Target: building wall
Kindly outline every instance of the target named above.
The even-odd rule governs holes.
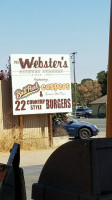
[[[13,115],[12,102],[12,91],[11,80],[0,80],[0,127],[1,133],[6,133],[4,132],[11,133],[18,133],[21,131],[20,126],[20,116],[15,116]],[[48,118],[48,114],[40,114],[38,115],[26,115],[22,116],[23,126],[22,132],[23,140],[30,139],[28,140],[32,139],[36,140],[38,138],[44,139],[46,144],[49,144],[49,139]]]
[[[98,112],[99,104],[94,104],[92,105],[91,106],[93,118],[95,116],[98,116]]]
[[[92,113],[93,113],[93,117],[102,117],[100,118],[105,117],[106,117],[106,104],[105,103],[103,104],[95,104],[91,105]]]

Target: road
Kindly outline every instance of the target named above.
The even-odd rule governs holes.
[[[36,166],[29,166],[23,167],[24,173],[25,183],[27,196],[27,200],[31,200],[31,194],[32,188],[32,184],[38,182],[39,177],[42,169],[43,167],[43,165],[40,165]]]
[[[32,188],[32,184],[38,182],[38,179],[42,170],[43,166],[44,165],[37,165],[33,166],[29,166],[23,167],[25,180],[26,190],[27,196],[27,200],[31,200],[31,194]],[[100,132],[99,132],[98,136],[95,137],[105,137],[106,135],[105,133],[106,129],[106,119],[93,119],[91,118],[87,119],[85,118],[81,118],[77,120],[82,121],[83,121],[91,123],[96,125],[98,128]]]

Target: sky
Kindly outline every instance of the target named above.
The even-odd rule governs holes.
[[[6,69],[6,65],[8,62],[8,58],[10,54],[69,54],[73,52],[77,52],[75,59],[75,66],[76,82],[80,83],[82,79],[89,78],[96,80],[97,73],[103,70],[106,71],[108,64],[109,38],[110,14],[110,0],[55,0],[57,1],[49,0],[0,0],[0,65],[0,69]],[[73,71],[73,66],[71,61],[71,74]],[[73,76],[72,79],[73,82]]]

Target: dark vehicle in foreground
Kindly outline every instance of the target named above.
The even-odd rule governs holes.
[[[71,117],[68,117],[67,121],[65,122],[61,122],[63,123],[59,122],[57,125],[58,127],[60,126],[64,128],[67,131],[68,135],[76,138],[86,139],[91,137],[94,136],[98,135],[99,130],[98,129],[95,125],[85,122],[80,122],[75,119]]]
[[[85,118],[90,117],[92,117],[92,109],[88,107],[79,107],[81,108],[77,108],[76,111],[76,117],[80,117],[78,118],[83,117],[87,117]]]

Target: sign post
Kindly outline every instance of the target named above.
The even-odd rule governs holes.
[[[20,126],[20,132],[19,136],[21,147],[23,147],[23,116],[19,116]]]
[[[53,115],[49,114],[49,146],[52,147],[53,145],[53,135],[52,122],[52,116]]]

